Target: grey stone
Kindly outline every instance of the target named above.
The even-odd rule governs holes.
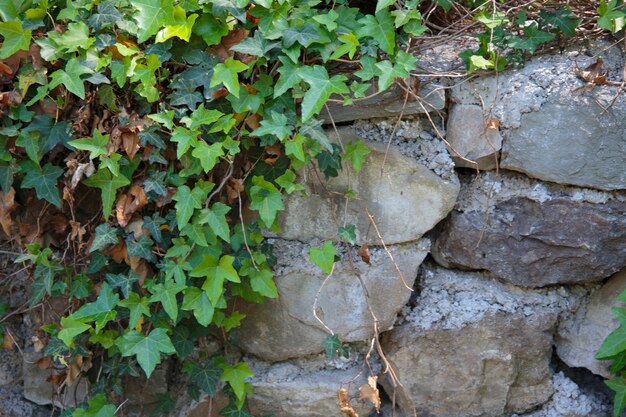
[[[519,128],[512,130],[503,147],[502,168],[523,172],[530,176],[549,181],[608,190],[619,189],[626,189],[626,114],[626,101],[619,99],[609,112],[605,112],[592,98],[578,98],[567,102],[551,101],[541,106],[539,111],[524,115]],[[612,98],[607,90],[600,100],[607,107]]]
[[[582,305],[577,312],[560,323],[555,341],[557,355],[570,367],[583,367],[588,369],[592,372],[607,378],[611,376],[608,370],[611,361],[599,361],[595,359],[595,354],[608,334],[618,327],[618,323],[611,310],[614,305],[623,303],[617,302],[616,298],[626,287],[626,270],[622,270],[610,278],[605,284],[589,297],[588,302]]]
[[[536,315],[531,322],[522,314],[511,315],[498,313],[458,329],[421,329],[412,322],[408,322],[394,329],[384,337],[383,348],[402,386],[396,388],[396,399],[406,415],[414,415],[411,411],[414,407],[420,415],[435,417],[463,417],[470,416],[499,417],[507,413],[528,411],[547,401],[552,393],[549,365],[552,348],[550,330],[556,320],[553,315]],[[393,392],[389,379],[385,377],[383,384],[388,394]]]
[[[23,363],[24,397],[28,400],[40,405],[44,405],[53,404],[58,407],[71,407],[81,403],[87,399],[89,391],[89,385],[85,378],[78,379],[70,385],[59,391],[56,385],[46,380],[51,374],[58,373],[64,369],[42,369],[37,366],[36,362],[43,357],[42,353],[32,352],[24,352]]]
[[[317,296],[317,316],[345,342],[365,340],[374,334],[374,322],[367,306],[367,300],[359,281],[352,271],[347,253],[343,252],[341,262],[337,263],[331,277],[325,281],[326,275],[308,261],[308,251],[311,246],[295,242],[277,241],[274,247],[280,264],[275,268],[275,280],[280,297],[276,300],[267,300],[264,304],[238,303],[237,308],[247,315],[237,333],[239,345],[247,352],[269,361],[277,361],[323,352],[323,342],[329,333],[313,314],[313,307]],[[392,326],[397,313],[407,302],[412,292],[404,285],[387,253],[381,248],[370,248],[371,265],[365,264],[351,248],[353,263],[369,294],[369,303],[378,320],[378,331],[386,330]],[[413,285],[418,267],[428,252],[429,241],[421,241],[415,244],[395,245],[389,249],[409,288]]]
[[[352,399],[349,403],[359,415],[366,416],[375,409],[372,404],[366,401],[355,399],[359,392],[357,388],[361,385],[367,383],[367,374],[363,370],[364,366],[356,360],[347,360],[342,364],[340,360],[333,366],[324,363],[323,359],[314,358],[307,361],[287,362],[270,365],[266,363],[254,361],[248,361],[251,369],[256,375],[251,381],[254,392],[248,399],[251,411],[256,415],[270,414],[275,417],[346,417],[340,410],[338,400],[338,389],[347,388]]]
[[[383,117],[396,116],[400,114],[409,115],[429,112],[441,110],[445,107],[445,94],[444,89],[437,85],[429,84],[419,90],[420,100],[416,100],[411,94],[405,104],[405,90],[395,84],[386,91],[364,100],[356,100],[353,105],[346,106],[336,103],[329,103],[328,108],[330,115],[326,109],[323,109],[320,115],[323,120],[327,123],[333,121],[336,123],[361,119],[378,118]],[[372,94],[376,91],[372,89],[366,94]]]
[[[452,152],[452,156],[456,166],[483,169],[494,169],[496,166],[496,161],[497,155],[502,146],[502,139],[499,130],[496,126],[492,127],[488,127],[488,121],[481,107],[477,105],[468,104],[455,104],[451,108],[447,123],[447,128],[446,139],[450,144],[462,157],[475,161],[478,164],[473,164],[460,158],[458,155]]]
[[[369,210],[385,243],[390,244],[415,241],[447,215],[454,205],[459,188],[458,180],[455,175],[450,181],[444,180],[416,161],[401,154],[392,147],[387,154],[384,144],[368,142],[367,144],[372,150],[359,174],[345,165],[339,176],[320,183],[319,173],[310,169],[301,174],[301,182],[309,196],[302,196],[296,193],[285,199],[286,208],[279,216],[281,230],[279,237],[290,240],[337,239],[338,225],[353,224],[357,226],[357,242],[372,245],[381,245],[367,214]],[[356,137],[351,128],[341,131],[341,139],[346,143]],[[356,194],[357,198],[348,198],[344,195],[351,190]]]
[[[14,382],[20,380],[22,376],[21,354],[13,349],[9,350],[4,349],[0,351],[0,387]]]
[[[24,400],[22,387],[18,380],[14,380],[12,384],[0,386],[0,417],[50,417],[52,414],[51,408],[35,404],[25,399]]]
[[[455,211],[451,215],[433,246],[432,256],[443,266],[471,269],[486,269],[515,284],[528,287],[538,287],[561,283],[580,283],[597,281],[608,277],[626,266],[626,204],[623,193],[608,193],[540,183],[514,175],[481,174],[478,178],[471,176],[463,177],[463,188]]]

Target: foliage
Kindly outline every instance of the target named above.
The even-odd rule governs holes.
[[[148,378],[165,357],[176,357],[189,377],[191,393],[215,394],[221,386],[231,400],[222,415],[251,415],[244,409],[252,373],[231,347],[232,338],[226,335],[246,317],[235,309],[235,296],[254,303],[279,296],[271,271],[275,261],[270,247],[263,242],[262,229],[278,230],[285,195],[303,191],[295,171],[311,163],[328,179],[349,164],[358,174],[370,150],[361,142],[338,145],[325,136],[319,114],[330,100],[349,104],[380,92],[415,71],[417,59],[407,51],[412,39],[428,31],[420,11],[429,2],[377,0],[375,10],[356,7],[346,0],[231,0],[197,1],[141,0],[36,0],[28,2],[9,0],[0,2],[0,144],[0,182],[2,199],[11,199],[10,211],[3,213],[2,227],[12,238],[25,244],[25,254],[16,260],[32,264],[32,308],[47,297],[67,297],[67,313],[57,322],[46,323],[47,353],[70,365],[78,356],[92,367],[85,375],[94,383],[94,396],[72,416],[113,415],[121,397],[122,376],[137,374],[137,365]],[[502,69],[514,56],[504,57],[503,51],[530,53],[559,35],[572,36],[579,21],[569,9],[514,17],[493,13],[481,1],[474,18],[488,29],[479,35],[480,49],[464,53],[469,72],[479,69]],[[615,32],[623,28],[623,4],[615,0],[600,3],[600,25]],[[331,241],[311,250],[309,259],[331,275],[337,252]],[[323,343],[329,355],[347,355],[348,348],[334,334]],[[221,355],[206,359],[204,338],[219,338],[225,348]],[[355,226],[343,225],[337,239],[356,244]],[[163,395],[156,412],[172,409],[171,397]],[[448,12],[458,3],[439,0],[437,5]]]
[[[605,382],[615,392],[614,407],[614,417],[618,417],[626,407],[626,323],[626,308],[620,307],[614,307],[613,312],[619,323],[619,327],[609,334],[603,342],[595,356],[599,360],[612,360],[612,364],[609,369],[612,374],[616,376],[614,379]],[[626,302],[626,289],[617,297],[617,301]]]

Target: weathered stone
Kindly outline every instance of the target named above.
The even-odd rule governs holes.
[[[470,415],[478,415],[488,417],[499,417],[508,412],[522,412],[533,408],[547,401],[552,393],[549,365],[551,353],[551,337],[548,331],[555,321],[547,317],[534,319],[532,326],[523,315],[496,314],[461,329],[441,329],[421,330],[411,323],[404,324],[388,334],[384,341],[384,350],[404,388],[397,387],[397,396],[399,403],[406,413],[414,407],[420,412],[433,417],[464,417]],[[383,385],[390,393],[388,382]]]
[[[89,385],[85,378],[81,378],[73,382],[72,385],[65,387],[58,393],[57,386],[46,380],[53,374],[59,374],[65,369],[42,369],[37,366],[36,362],[43,357],[42,353],[30,352],[24,352],[23,363],[24,397],[30,401],[40,405],[44,405],[53,404],[59,407],[67,407],[74,406],[83,402],[88,398],[89,389]]]
[[[433,256],[441,265],[470,269],[486,269],[518,285],[529,287],[539,287],[552,284],[593,282],[606,278],[626,266],[626,197],[623,193],[596,191],[539,182],[517,174],[487,172],[478,176],[470,175],[463,176],[463,185],[456,209],[446,223],[433,246]]]
[[[583,68],[590,64],[588,55],[581,55],[578,48],[563,54],[543,56],[531,59],[521,70],[507,72],[496,77],[479,77],[465,83],[460,83],[452,90],[451,99],[455,103],[480,105],[491,110],[494,117],[500,121],[504,139],[501,167],[525,173],[532,177],[554,182],[608,190],[626,189],[626,172],[623,168],[626,164],[626,100],[616,98],[618,88],[610,86],[595,86],[588,92],[581,91],[587,84],[574,73],[575,68]],[[606,42],[590,46],[589,51],[595,56],[601,56],[604,60],[604,68],[610,74],[621,74],[625,59],[619,48],[608,48]]]
[[[591,98],[576,98],[565,102],[558,101],[545,103],[539,111],[523,115],[520,127],[512,131],[505,142],[502,154],[502,168],[519,171],[543,180],[608,190],[619,189],[626,189],[626,160],[626,101],[618,100],[608,113]],[[615,93],[606,92],[596,99],[607,107]]]
[[[616,298],[626,287],[626,269],[613,276],[597,291],[591,295],[586,304],[581,305],[577,312],[561,322],[556,337],[555,343],[558,356],[570,367],[583,367],[588,369],[592,372],[607,378],[611,376],[608,370],[611,361],[599,361],[595,359],[595,355],[607,335],[618,327],[618,323],[611,310],[614,305],[618,304]]]
[[[515,284],[530,287],[539,287],[552,284],[593,282],[606,278],[626,265],[626,206],[623,202],[612,201],[605,204],[595,204],[576,202],[565,199],[554,199],[543,203],[520,197],[495,204],[488,214],[481,211],[454,212],[434,245],[433,255],[440,264],[450,267],[462,267],[474,269],[486,269]]]
[[[313,307],[317,296],[317,316],[345,342],[365,340],[373,335],[374,323],[359,279],[353,274],[347,254],[342,254],[342,261],[337,263],[331,277],[325,281],[326,275],[307,260],[310,246],[295,242],[280,242],[275,243],[275,253],[278,258],[275,280],[280,297],[276,300],[267,300],[264,304],[238,303],[237,308],[247,315],[237,333],[239,344],[244,350],[268,361],[278,361],[323,352],[323,341],[329,333],[313,314]],[[397,313],[407,302],[411,294],[396,271],[396,267],[382,248],[370,248],[371,265],[366,264],[352,251],[353,264],[369,294],[369,303],[379,322],[379,331],[390,329]],[[395,263],[403,274],[407,287],[412,287],[419,266],[429,250],[429,241],[389,247]]]
[[[362,364],[352,361],[344,363],[338,362],[335,367],[324,365],[324,359],[313,359],[294,363],[289,362],[270,365],[258,362],[250,362],[250,367],[256,375],[251,381],[254,388],[253,395],[249,396],[248,400],[251,411],[256,415],[263,415],[270,414],[274,417],[339,417],[344,415],[340,410],[338,400],[338,389],[343,388],[349,389],[349,393],[352,400],[350,404],[359,415],[366,416],[375,409],[372,404],[366,401],[354,399],[360,392],[356,389],[361,385],[367,383],[367,376],[363,369]]]
[[[446,139],[454,149],[463,157],[477,162],[477,164],[470,163],[462,159],[452,152],[453,159],[457,167],[464,167],[484,169],[492,169],[496,167],[496,156],[502,146],[502,139],[497,126],[489,126],[488,121],[484,114],[483,109],[477,105],[456,104],[452,106],[447,122]]]
[[[444,89],[437,85],[429,84],[419,90],[421,100],[417,101],[411,96],[405,101],[406,91],[399,86],[395,85],[386,91],[365,100],[358,100],[353,104],[349,106],[345,106],[337,103],[329,103],[328,107],[330,114],[324,108],[319,116],[327,123],[334,121],[334,123],[363,119],[397,116],[402,112],[405,115],[409,115],[441,110],[445,107],[445,96]],[[369,94],[375,93],[375,90],[370,90]]]
[[[354,224],[357,228],[357,242],[372,245],[381,245],[366,211],[371,213],[383,239],[386,244],[400,243],[417,240],[448,214],[454,205],[459,188],[458,180],[455,175],[450,181],[444,180],[416,161],[401,154],[392,147],[387,153],[383,144],[368,142],[367,145],[372,149],[359,175],[350,167],[344,166],[338,177],[327,179],[322,187],[319,181],[319,173],[311,171],[302,174],[302,185],[306,188],[308,196],[302,196],[295,192],[285,200],[286,209],[278,216],[282,231],[279,236],[287,240],[337,239],[337,221],[347,224]],[[341,140],[345,143],[358,138],[352,129],[342,129],[340,133]],[[351,189],[358,198],[347,198],[343,195]]]
[[[168,361],[156,367],[149,379],[143,375],[139,377],[126,377],[123,381],[125,399],[127,399],[126,410],[131,412],[137,410],[141,410],[147,406],[152,406],[160,401],[156,395],[157,394],[167,393],[168,389],[167,377]]]

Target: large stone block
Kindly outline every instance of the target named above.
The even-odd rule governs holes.
[[[481,194],[468,204],[462,198],[457,210],[453,212],[433,246],[433,256],[441,265],[471,269],[486,269],[517,285],[528,287],[539,287],[553,284],[593,282],[606,278],[626,266],[626,203],[620,198],[610,195],[601,203],[572,198],[577,194],[559,196],[557,191],[538,196],[537,187],[531,190],[518,190],[517,194],[498,193],[500,185],[509,177],[504,176],[501,182],[492,177],[483,177],[482,186],[492,180],[495,187],[476,187],[468,183],[465,189]],[[483,192],[493,190],[490,200]]]
[[[579,308],[576,312],[560,323],[556,337],[555,343],[558,356],[570,367],[583,367],[588,369],[592,372],[607,378],[611,376],[608,370],[611,361],[599,361],[595,359],[595,355],[605,338],[619,326],[611,310],[614,305],[618,304],[616,298],[626,287],[626,269],[612,276],[605,284],[589,297],[588,301]]]
[[[626,122],[626,100],[617,96],[619,87],[609,86],[589,86],[575,74],[575,70],[590,65],[589,56],[580,54],[577,49],[558,55],[546,55],[532,59],[521,69],[504,73],[498,76],[478,77],[466,83],[459,83],[452,91],[451,98],[453,102],[466,105],[473,104],[492,111],[493,116],[501,122],[503,141],[501,168],[522,172],[537,179],[605,190],[626,189]],[[608,71],[608,78],[619,81],[625,61],[621,48],[609,48],[607,42],[589,46],[591,54],[604,58],[604,69]]]
[[[576,305],[580,296],[556,290],[525,290],[499,282],[492,275],[456,271],[425,265],[419,285],[421,292],[415,302],[415,308],[405,312],[404,322],[383,336],[383,349],[403,387],[396,387],[396,397],[406,416],[411,416],[414,407],[418,414],[431,417],[465,417],[469,416],[500,417],[509,413],[530,410],[547,401],[552,393],[550,363],[552,348],[552,330],[561,311]],[[383,385],[389,397],[394,392],[389,378],[382,378]]]
[[[256,375],[251,381],[254,391],[248,399],[251,411],[256,415],[266,415],[270,414],[274,417],[342,417],[346,416],[340,411],[338,399],[338,392],[340,388],[348,389],[352,408],[361,416],[366,416],[375,409],[369,401],[359,400],[355,398],[359,394],[358,387],[363,384],[367,384],[367,376],[363,364],[353,360],[342,362],[338,361],[331,367],[322,359],[311,359],[306,361],[288,362],[270,365],[262,362],[250,362],[250,367]]]
[[[328,106],[330,113],[324,108],[319,116],[327,123],[335,122],[336,123],[355,120],[396,116],[400,114],[407,115],[417,114],[441,110],[445,108],[445,90],[440,85],[428,84],[419,90],[420,101],[411,96],[405,101],[406,92],[400,87],[395,84],[386,91],[365,100],[358,100],[348,107],[341,104],[329,103]],[[372,94],[376,92],[373,88],[367,94]]]
[[[457,166],[462,167],[485,169],[492,169],[496,167],[496,161],[497,155],[502,146],[502,139],[497,126],[489,126],[487,118],[480,106],[471,104],[455,104],[451,108],[447,123],[447,128],[446,139],[455,150],[462,156],[467,159],[474,160],[477,164],[472,164],[458,157],[456,154],[452,153],[453,158]]]
[[[366,340],[373,335],[374,321],[368,309],[367,299],[359,280],[353,272],[347,254],[343,252],[341,262],[337,263],[332,276],[325,283],[326,275],[307,260],[310,246],[295,242],[278,241],[275,245],[275,253],[279,260],[275,280],[280,297],[276,300],[268,300],[263,304],[238,304],[238,309],[247,315],[237,333],[239,345],[248,352],[269,361],[277,361],[323,352],[323,341],[329,334],[313,314],[313,307],[317,296],[317,316],[345,342]],[[379,322],[379,332],[391,327],[398,311],[405,305],[412,292],[405,287],[397,272],[396,267],[382,248],[370,248],[371,265],[365,264],[356,254],[356,249],[352,254],[355,270],[360,275],[369,295],[369,303]],[[393,246],[389,249],[408,286],[412,287],[418,267],[428,252],[429,241],[421,241],[417,243]]]
[[[417,240],[447,215],[454,205],[459,188],[458,180],[455,174],[450,181],[443,179],[415,160],[401,154],[392,146],[387,153],[384,144],[367,142],[372,151],[358,175],[351,167],[344,166],[338,177],[328,179],[322,186],[318,173],[309,170],[301,175],[301,183],[306,188],[308,196],[294,194],[285,200],[286,210],[280,214],[279,220],[282,231],[279,236],[288,240],[337,239],[337,222],[357,225],[357,242],[372,245],[381,245],[366,211],[371,213],[386,244],[402,243]],[[342,129],[339,136],[344,143],[359,139],[352,129]],[[353,191],[358,198],[345,198],[347,191]]]

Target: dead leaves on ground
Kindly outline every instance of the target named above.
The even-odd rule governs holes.
[[[584,68],[579,68],[577,67],[573,70],[575,74],[588,83],[596,85],[601,85],[607,83],[607,71],[603,69],[603,61],[601,57],[597,57],[597,61]]]
[[[377,387],[377,376],[368,376],[368,383],[361,385],[358,389],[360,393],[358,400],[370,402],[375,408],[377,413],[380,411],[381,404],[380,393]],[[338,396],[339,406],[341,411],[345,417],[360,417],[354,409],[350,403],[348,390],[344,388],[338,389]]]

